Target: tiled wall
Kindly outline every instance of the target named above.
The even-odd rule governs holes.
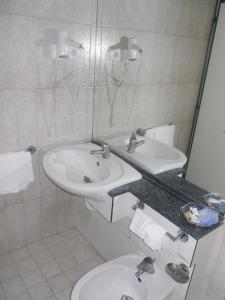
[[[117,0],[113,1],[105,0],[99,0],[98,14],[96,82],[95,112],[94,119],[94,135],[101,136],[123,132],[128,132],[139,127],[146,128],[171,123],[176,123],[176,146],[185,151],[199,85],[205,51],[215,3],[215,0]],[[117,97],[114,103],[113,125],[109,120],[111,106],[108,101],[104,70],[105,59],[107,48],[119,41],[122,35],[136,38],[143,51],[142,58],[131,64],[124,83],[117,93]],[[112,80],[110,81],[111,105],[116,89]],[[110,61],[106,64],[110,66]]]
[[[181,148],[185,147],[200,77],[203,57],[205,50],[215,0],[68,0],[0,0],[0,152],[22,150],[32,143],[38,147],[38,153],[33,156],[33,162],[35,174],[35,182],[24,192],[0,197],[0,254],[72,227],[73,223],[71,211],[72,196],[58,189],[46,178],[41,167],[41,157],[44,149],[58,144],[91,139],[93,128],[95,136],[109,135],[131,130],[137,127],[147,127],[172,122],[177,124],[177,145]],[[107,47],[117,42],[121,34],[136,38],[144,51],[142,59],[131,65],[124,84],[118,94],[114,109],[113,126],[109,123],[110,109],[106,94],[104,70],[104,60]],[[82,51],[78,51],[73,63],[57,65],[47,57],[44,50],[49,41],[54,41],[57,31],[68,31],[71,37],[83,44],[85,49],[85,59]],[[78,98],[78,91],[79,84],[81,87]]]
[[[26,149],[28,145],[33,144],[38,148],[38,153],[32,156],[35,174],[35,182],[29,186],[28,190],[22,193],[0,196],[0,254],[64,230],[72,227],[72,221],[71,206],[72,196],[56,188],[44,175],[41,165],[42,149],[61,143],[91,139],[92,131],[94,56],[93,50],[96,16],[96,1],[70,0],[28,0],[0,0],[0,152],[20,150]],[[82,51],[78,51],[72,64],[57,64],[46,56],[44,50],[50,41],[54,41],[57,30],[69,32],[70,37],[83,44],[85,49],[85,57]],[[79,97],[77,91],[79,85],[81,85]]]

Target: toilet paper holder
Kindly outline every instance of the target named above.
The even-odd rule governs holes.
[[[179,229],[177,233],[177,236],[175,237],[168,232],[167,231],[165,235],[174,242],[178,241],[179,239],[182,242],[187,242],[189,238],[187,233],[180,229]],[[138,199],[135,205],[132,206],[132,209],[135,210],[139,208],[139,209],[143,210],[145,207],[145,205],[143,201],[139,199]]]
[[[188,234],[182,230],[180,229],[179,231],[178,229],[177,236],[175,237],[169,233],[167,231],[166,236],[169,238],[174,242],[178,241],[179,239],[182,242],[187,242],[189,238],[188,239]]]
[[[139,199],[138,199],[135,205],[132,206],[132,209],[135,210],[139,208],[139,209],[143,210],[145,206],[144,202]]]

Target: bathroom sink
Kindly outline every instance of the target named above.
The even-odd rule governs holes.
[[[129,136],[124,136],[118,138],[108,139],[107,141],[111,146],[115,153],[117,153],[121,156],[130,161],[134,163],[143,169],[152,174],[157,174],[168,171],[173,169],[182,168],[185,164],[187,160],[186,156],[180,151],[174,147],[171,146],[153,139],[137,136],[137,141],[144,140],[144,144],[141,145],[136,148],[134,153],[127,153],[127,145],[129,141]]]
[[[44,170],[51,181],[61,188],[70,193],[85,197],[99,202],[103,202],[107,199],[109,191],[115,188],[134,181],[141,179],[141,175],[137,171],[124,161],[112,153],[109,159],[103,159],[102,154],[91,154],[91,150],[100,150],[101,147],[92,143],[85,143],[78,145],[73,145],[57,148],[46,153],[43,158],[42,164]]]
[[[142,260],[144,256],[134,255],[126,255],[103,264],[90,271],[81,278],[76,284],[71,295],[71,300],[121,300],[125,299],[142,300],[166,300],[171,296],[174,290],[175,284],[173,280],[155,264],[154,267],[156,271],[152,274],[145,273],[141,275],[141,281],[136,278],[135,274],[137,270],[136,267]]]

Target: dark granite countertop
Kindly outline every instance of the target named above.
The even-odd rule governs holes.
[[[211,227],[203,228],[197,227],[193,225],[188,224],[181,213],[180,208],[187,203],[193,200],[188,197],[189,193],[191,197],[198,199],[197,202],[203,202],[202,197],[207,192],[189,183],[183,179],[176,176],[172,176],[172,174],[161,174],[156,177],[154,176],[147,177],[143,175],[143,179],[133,183],[128,184],[110,191],[109,196],[114,197],[127,192],[130,192],[170,221],[179,227],[194,238],[194,239],[198,240],[200,239],[212,231],[220,225],[215,225]],[[180,197],[179,194],[174,193],[176,188],[181,191],[184,197]],[[163,181],[167,183],[167,187],[162,185]],[[169,186],[173,187],[173,189],[166,188]]]
[[[164,173],[163,173],[153,176],[157,179],[163,184],[171,190],[172,190],[178,194],[179,196],[188,201],[192,201],[202,203],[206,204],[205,203],[203,198],[206,194],[210,193],[209,192],[192,183],[188,181],[175,175],[177,174],[172,172],[174,171],[169,171]]]

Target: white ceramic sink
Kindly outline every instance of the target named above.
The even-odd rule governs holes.
[[[106,200],[109,191],[115,188],[134,181],[141,179],[141,175],[133,168],[128,164],[113,154],[111,154],[109,159],[103,159],[101,154],[90,154],[91,150],[97,150],[102,148],[92,143],[86,143],[84,144],[67,146],[55,149],[48,152],[44,155],[42,163],[43,164],[43,168],[49,178],[58,186],[70,193],[89,198],[99,202],[102,202]],[[91,182],[86,182],[88,178]]]
[[[113,260],[101,265],[102,266],[97,267],[86,274],[79,280],[72,291],[71,300],[121,300],[123,295],[131,297],[135,300],[164,300],[169,299],[174,290],[175,284],[173,280],[155,264],[155,273],[151,274],[146,274],[141,275],[141,282],[139,282],[135,275],[137,265],[142,261],[143,257],[138,255],[126,255]]]
[[[107,142],[111,145],[113,150],[120,155],[125,158],[133,162],[143,169],[152,174],[157,174],[168,171],[173,169],[182,168],[185,164],[187,160],[185,155],[179,150],[164,143],[151,139],[137,136],[137,141],[144,140],[145,143],[137,147],[134,153],[127,153],[127,147],[129,136],[124,136],[118,138],[108,139]]]

